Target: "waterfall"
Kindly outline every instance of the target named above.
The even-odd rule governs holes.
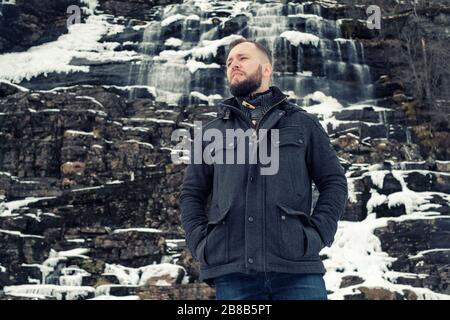
[[[385,125],[386,131],[386,138],[388,138],[389,140],[391,130],[391,126],[388,121],[387,117],[386,112],[385,110],[382,111],[383,119],[383,124]]]
[[[158,22],[154,21],[149,22],[149,26],[145,29],[142,43],[140,44],[140,48],[143,53],[147,55],[154,55],[158,53],[158,42],[161,37],[161,28]]]
[[[283,4],[277,4],[270,6],[260,5],[254,9],[255,15],[249,20],[248,34],[247,38],[260,42],[269,49],[272,54],[272,60],[274,60],[274,51],[275,42],[280,34],[288,29],[288,25],[287,17],[282,15],[283,8]]]
[[[325,11],[320,4],[310,3],[290,3],[224,2],[217,3],[213,2],[188,2],[195,5],[177,4],[168,6],[162,11],[159,21],[153,21],[146,27],[140,49],[142,56],[141,61],[133,65],[129,81],[130,85],[151,87],[156,93],[156,99],[171,104],[177,104],[183,99],[190,98],[193,91],[199,92],[207,97],[230,97],[226,79],[226,70],[223,59],[218,59],[219,55],[227,52],[229,42],[242,36],[260,42],[271,51],[274,64],[274,85],[280,86],[284,90],[293,92],[299,97],[319,91],[325,94],[350,103],[372,98],[370,70],[366,64],[363,46],[359,41],[342,38],[339,22],[324,15]],[[236,29],[234,34],[222,36],[225,23],[230,20],[237,19],[240,14],[240,20],[246,20],[241,29]],[[215,5],[220,11],[221,15],[213,13]],[[230,13],[227,18],[222,12]],[[293,36],[285,32],[294,32]]]
[[[411,133],[411,127],[406,127],[405,133],[406,135],[406,143],[408,144],[412,144]]]

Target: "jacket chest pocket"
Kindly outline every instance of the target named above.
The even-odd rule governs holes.
[[[320,236],[310,222],[310,217],[306,214],[304,212],[295,210],[283,205],[278,204],[279,237],[278,241],[279,245],[279,251],[282,258],[295,261],[304,260],[310,258],[317,258],[319,253],[323,246]]]
[[[308,184],[304,180],[308,178],[305,156],[305,142],[303,133],[295,127],[287,127],[279,129],[279,137],[275,139],[272,139],[272,143],[273,151],[277,152],[271,155],[275,156],[278,152],[279,168],[281,183],[291,188],[289,195],[297,194],[297,195],[302,196]],[[287,193],[285,189],[283,193]]]
[[[305,145],[303,133],[296,127],[286,127],[278,129],[279,135],[278,139],[273,139],[272,142],[273,146],[281,149],[285,153],[299,153],[303,150]]]

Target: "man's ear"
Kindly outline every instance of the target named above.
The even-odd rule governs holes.
[[[263,73],[266,77],[270,77],[272,74],[272,67],[270,63],[265,63],[263,66]]]

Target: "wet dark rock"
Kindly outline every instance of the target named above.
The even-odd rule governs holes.
[[[74,63],[90,66],[90,72],[73,72],[68,74],[54,73],[48,73],[46,76],[40,75],[30,80],[21,81],[21,85],[30,89],[51,89],[57,87],[62,87],[80,85],[108,85],[125,86],[129,84],[128,78],[123,76],[125,74],[130,74],[130,77],[137,76],[130,72],[131,66],[131,62],[116,62],[94,63],[84,60],[74,61]]]
[[[217,30],[217,34],[218,38],[223,38],[230,35],[235,34],[239,34],[239,32],[247,26],[247,23],[249,18],[244,14],[237,14],[237,15],[219,25],[219,26]]]
[[[161,235],[150,233],[129,231],[129,232],[114,233],[110,235],[97,237],[95,241],[93,258],[114,263],[118,263],[125,266],[132,267],[138,267],[144,265],[149,265],[155,263],[161,263],[161,256],[165,253],[164,240]]]
[[[397,205],[390,207],[385,203],[374,208],[372,211],[376,213],[376,217],[378,218],[387,217],[398,217],[406,214],[406,209],[404,205],[403,204]]]
[[[344,296],[344,300],[417,300],[417,295],[413,291],[406,289],[401,293],[384,288],[380,288],[374,287],[376,288],[366,287],[362,286],[357,288],[361,293],[357,293],[353,295],[348,295]]]
[[[67,12],[69,5],[76,5],[80,6],[80,0],[63,0],[59,1],[45,0],[30,0],[28,1],[17,1],[17,5],[5,5],[3,8],[3,13],[0,17],[0,53],[18,51],[24,51],[31,47],[55,40],[62,34],[67,32],[67,20],[70,16]]]
[[[341,283],[340,288],[344,288],[347,287],[352,286],[363,283],[364,281],[365,280],[358,276],[345,276],[344,278],[343,276]]]
[[[381,194],[385,194],[388,195],[397,192],[402,191],[402,187],[399,181],[394,177],[392,173],[388,173],[390,174],[385,175],[383,182],[383,188],[379,191]]]
[[[450,183],[450,175],[446,174],[442,174],[435,172],[410,172],[405,179],[405,181],[407,184],[408,188],[414,191],[427,191],[444,192],[444,193],[448,191],[448,187]]]
[[[375,235],[380,238],[382,250],[386,252],[391,256],[396,257],[408,254],[413,255],[417,254],[421,251],[437,248],[447,248],[450,240],[450,221],[444,217],[434,217],[432,218],[417,220],[407,220],[400,222],[388,221],[387,227],[381,228],[375,230]]]
[[[450,259],[450,249],[437,249],[426,252],[424,252],[413,257],[400,256],[392,265],[393,270],[412,274],[416,274],[416,276],[400,277],[396,279],[396,283],[411,285],[415,287],[424,287],[436,292],[446,294],[450,293],[449,265]]]
[[[144,39],[143,38],[144,29],[140,30],[136,30],[131,28],[125,28],[123,32],[111,35],[109,35],[102,37],[101,41],[104,42],[118,42],[124,44],[122,43],[129,42],[140,42]]]
[[[150,286],[142,288],[138,291],[139,297],[144,300],[215,300],[215,290],[206,284],[204,283],[197,283],[195,284],[184,285],[168,286]]]
[[[154,8],[156,6],[160,6],[178,3],[183,2],[180,0],[158,0],[154,1],[144,0],[103,0],[99,1],[99,5],[98,9],[115,16],[122,16],[128,18],[132,18],[142,20],[148,20],[152,18],[157,15]]]

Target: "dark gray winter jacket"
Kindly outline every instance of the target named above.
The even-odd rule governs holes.
[[[227,140],[218,148],[209,150],[208,141],[202,142],[202,151],[207,155],[219,156],[226,152],[236,152],[243,143],[247,145],[253,141],[267,139],[279,153],[279,169],[276,175],[262,175],[260,169],[265,166],[258,162],[241,164],[215,163],[189,164],[186,169],[179,199],[182,223],[186,234],[186,243],[193,255],[200,263],[200,279],[211,285],[214,277],[235,272],[250,273],[265,271],[292,273],[326,273],[318,252],[325,246],[331,246],[337,229],[337,223],[344,213],[347,197],[347,183],[343,168],[340,164],[327,134],[315,116],[287,100],[287,96],[277,87],[271,87],[273,91],[273,107],[264,115],[250,139]],[[248,129],[254,126],[238,107],[236,99],[232,97],[218,104],[218,117],[203,126],[203,130],[215,128],[226,134],[226,129]],[[312,180],[321,194],[312,212]],[[270,129],[279,129],[279,139],[271,139]],[[266,135],[259,135],[259,129],[269,129]],[[196,148],[192,146],[191,156]]]

